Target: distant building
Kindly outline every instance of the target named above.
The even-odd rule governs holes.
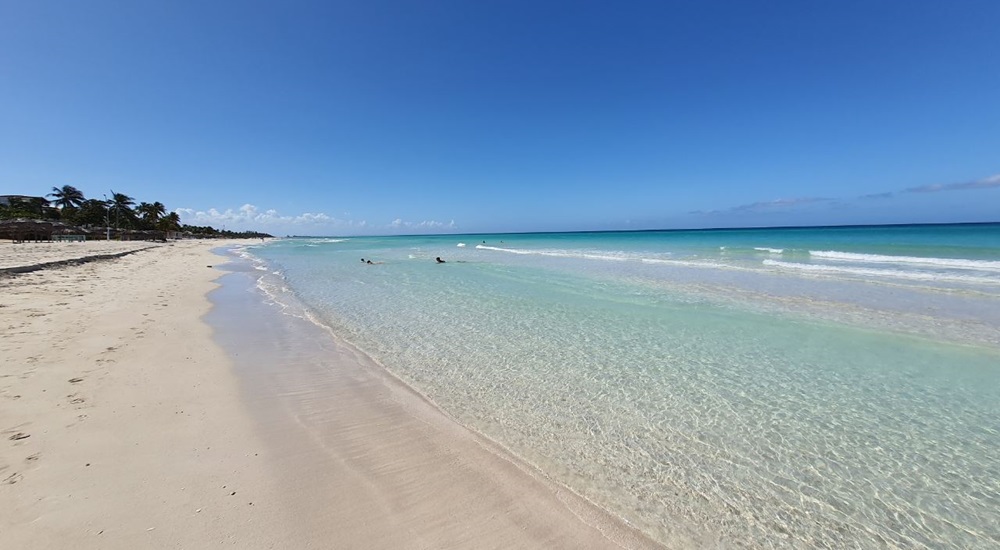
[[[11,204],[28,203],[39,201],[43,201],[47,206],[48,200],[43,197],[28,196],[20,195],[0,195],[0,206],[10,206]]]

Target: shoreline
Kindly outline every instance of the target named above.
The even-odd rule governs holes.
[[[628,257],[635,260],[673,251],[673,242],[634,243],[613,238],[509,242],[524,251],[560,251],[561,256],[511,255],[458,246],[455,239],[358,239],[347,241],[299,240],[246,249],[262,289],[291,314],[307,316],[367,354],[463,424],[495,441],[549,477],[583,495],[669,547],[864,546],[876,539],[904,545],[930,541],[974,546],[987,540],[992,516],[974,496],[996,473],[988,453],[997,446],[978,427],[996,414],[996,347],[959,345],[941,331],[927,337],[877,328],[845,307],[858,302],[884,314],[884,326],[900,326],[900,312],[922,313],[922,324],[932,329],[965,317],[996,328],[996,313],[964,293],[932,294],[915,285],[912,302],[893,287],[848,279],[833,280],[731,270],[728,263],[702,277],[704,296],[687,292],[690,271],[641,262],[611,262],[617,250],[650,249]],[[843,322],[772,307],[768,298],[781,292],[802,296],[808,306],[839,308]],[[691,242],[685,250],[718,251],[731,242]],[[937,235],[923,235],[929,245],[917,256],[938,257]],[[942,506],[951,510],[952,525],[937,523]],[[811,249],[838,250],[819,235]],[[379,259],[381,267],[358,265],[358,257]],[[910,467],[899,467],[914,452],[922,459]],[[432,261],[440,254],[450,261],[443,268]],[[809,304],[814,296],[843,300]],[[732,300],[706,299],[714,290]],[[869,486],[886,488],[873,496]]]
[[[315,343],[340,355],[306,357],[298,347],[274,347],[270,363],[248,367],[245,361],[257,342],[238,328],[257,319],[216,300],[234,292],[245,307],[267,307],[262,300],[221,279],[241,275],[216,267],[228,259],[212,251],[241,241],[187,241],[130,251],[116,258],[80,263],[79,258],[47,259],[61,265],[0,277],[0,352],[5,358],[0,371],[0,504],[5,544],[22,548],[74,546],[80,548],[189,547],[229,544],[250,548],[355,547],[530,547],[641,548],[658,546],[620,520],[530,472],[419,397],[326,334]],[[229,325],[243,344],[236,351],[221,344],[220,333]],[[228,325],[211,327],[212,315],[229,315]],[[42,242],[35,251],[47,254],[55,250]],[[285,322],[279,314],[262,319]]]
[[[663,547],[622,519],[560,483],[487,436],[459,423],[431,400],[370,357],[317,322],[298,304],[272,302],[256,284],[257,271],[244,260],[234,258],[211,298],[216,306],[206,319],[215,329],[215,340],[232,354],[253,414],[265,428],[264,438],[297,452],[269,456],[283,486],[296,487],[295,501],[286,503],[310,530],[348,541],[348,547],[395,548],[403,547],[638,548]],[[349,503],[330,501],[343,493],[351,494]],[[333,519],[317,503],[323,502],[335,511]],[[322,471],[322,484],[312,476]]]
[[[210,329],[199,319],[211,308],[206,294],[217,286],[218,270],[205,268],[217,258],[209,249],[226,243],[180,242],[103,261],[67,265],[0,278],[0,326],[5,327],[0,352],[5,357],[0,373],[0,507],[6,511],[0,519],[5,544],[19,548],[85,548],[194,547],[227,543],[253,547],[272,546],[291,525],[273,504],[277,490],[257,454],[263,445],[245,411],[228,357],[212,342]],[[54,252],[44,243],[35,246],[41,255]],[[76,251],[94,250],[85,244]]]

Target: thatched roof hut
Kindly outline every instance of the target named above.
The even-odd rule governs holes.
[[[52,222],[54,236],[55,235],[85,235],[90,233],[90,231],[80,227],[63,222],[57,221]]]
[[[0,220],[0,239],[10,239],[16,242],[33,241],[37,242],[42,241],[51,241],[54,227],[53,222],[33,219],[18,218],[10,220]]]
[[[166,235],[163,231],[153,230],[136,230],[134,231],[130,231],[127,235],[128,240],[164,241],[166,240]]]

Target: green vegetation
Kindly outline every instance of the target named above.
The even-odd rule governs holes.
[[[66,185],[61,188],[52,187],[52,192],[47,195],[55,200],[49,201],[53,206],[60,209],[71,208],[78,208],[85,200],[83,193],[71,185]]]
[[[48,206],[48,201],[40,197],[29,197],[13,196],[9,198],[9,204],[0,204],[0,220],[7,219],[21,218],[50,220],[59,219],[59,214],[55,209]]]
[[[112,190],[111,199],[87,199],[82,191],[70,185],[52,188],[52,192],[47,195],[51,200],[42,197],[20,196],[5,196],[6,201],[0,201],[0,220],[24,219],[43,220],[49,222],[58,222],[94,232],[103,228],[104,234],[112,233],[117,236],[140,232],[157,232],[168,235],[202,238],[257,238],[272,237],[268,234],[254,231],[239,232],[219,230],[209,226],[194,226],[181,224],[179,215],[175,212],[167,212],[166,206],[160,202],[140,202],[137,206],[135,198]]]

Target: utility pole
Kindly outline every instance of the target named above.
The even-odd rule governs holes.
[[[110,242],[110,204],[107,198],[107,194],[103,194],[105,200],[106,210],[106,240]]]

